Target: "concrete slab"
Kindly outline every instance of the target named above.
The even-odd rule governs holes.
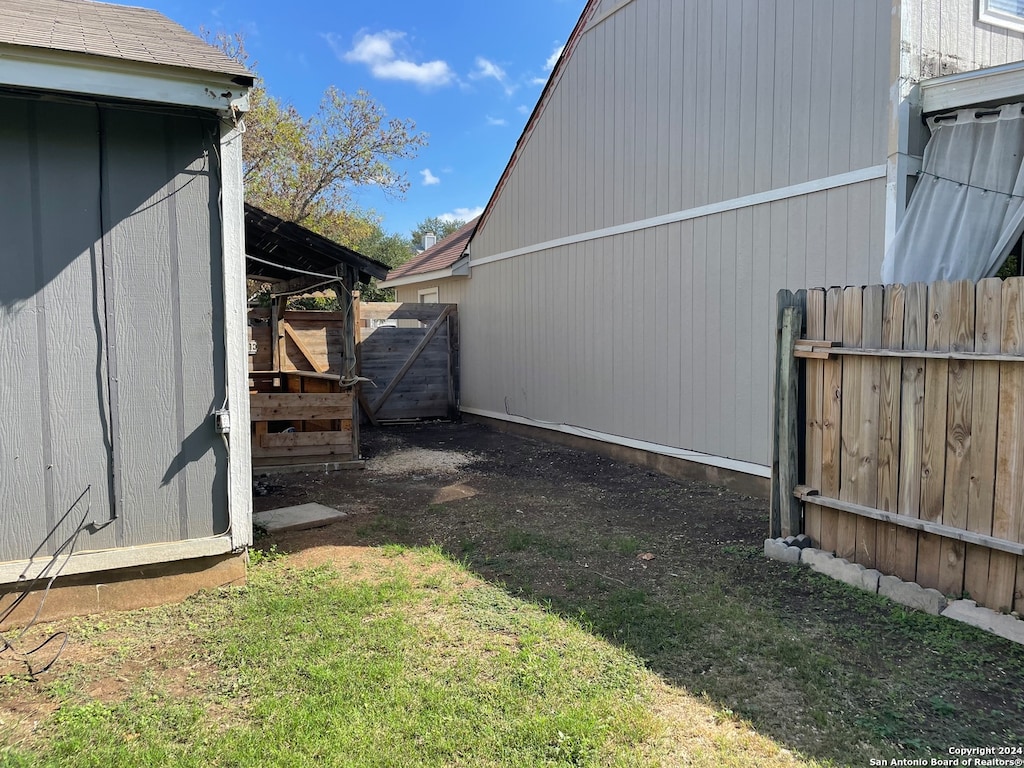
[[[327,526],[347,516],[345,512],[317,503],[308,503],[300,505],[261,512],[253,514],[253,524],[270,533],[297,530],[302,530]]]

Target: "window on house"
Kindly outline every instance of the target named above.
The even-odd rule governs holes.
[[[438,303],[439,299],[439,292],[437,287],[426,289],[422,289],[418,290],[418,299],[419,303]]]
[[[979,21],[1018,31],[1024,31],[1024,0],[978,0]]]

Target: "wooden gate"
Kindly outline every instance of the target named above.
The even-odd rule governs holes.
[[[958,597],[965,593],[980,604],[999,610],[1024,612],[1024,278],[965,282],[836,288],[780,293],[772,534],[805,532],[819,547],[849,560]]]
[[[458,313],[456,304],[432,304],[365,302],[358,305],[360,339],[357,351],[361,376],[371,381],[362,383],[359,398],[361,410],[371,422],[440,418],[457,419],[459,409],[458,350]]]

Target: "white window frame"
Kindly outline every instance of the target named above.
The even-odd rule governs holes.
[[[993,0],[978,0],[978,21],[1020,32],[1024,32],[1024,13],[1013,13],[993,6]]]
[[[436,286],[424,289],[418,289],[417,293],[418,299],[418,303],[439,303],[439,288]]]

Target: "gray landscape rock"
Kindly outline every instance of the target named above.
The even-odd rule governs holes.
[[[934,589],[925,589],[916,583],[905,582],[894,576],[882,576],[879,580],[878,593],[883,596],[903,605],[935,615],[939,615],[946,607],[947,601],[943,594]]]
[[[797,563],[800,561],[801,551],[798,547],[788,547],[782,539],[765,539],[764,546],[764,553],[768,558],[791,563]]]
[[[1024,621],[1005,614],[998,613],[990,609],[978,606],[974,600],[957,600],[949,603],[941,615],[976,627],[996,635],[1003,637],[1016,643],[1024,645]]]

